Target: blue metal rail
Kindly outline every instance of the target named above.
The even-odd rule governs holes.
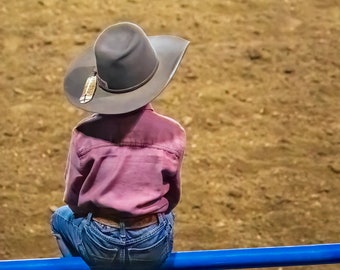
[[[327,264],[335,264],[340,263],[340,244],[337,243],[333,244],[306,245],[298,246],[287,246],[255,248],[230,249],[218,250],[194,251],[185,251],[172,253],[162,268],[163,270],[168,269],[235,269],[258,268],[269,267],[292,266],[314,265]],[[45,269],[52,270],[60,270],[64,269],[73,270],[89,270],[89,268],[81,258],[77,257],[69,257],[65,258],[26,259],[22,260],[6,260],[0,261],[0,270],[41,270]]]

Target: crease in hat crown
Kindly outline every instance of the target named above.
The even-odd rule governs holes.
[[[131,91],[138,88],[150,80],[156,71],[159,63],[155,52],[148,38],[144,32],[139,26],[132,23],[125,22],[113,25],[105,29],[98,37],[94,46],[94,50],[96,61],[96,73],[99,85],[103,90],[114,93],[122,93]]]

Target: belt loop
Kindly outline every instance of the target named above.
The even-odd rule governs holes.
[[[120,222],[119,224],[120,226],[119,228],[120,236],[124,242],[125,244],[126,236],[126,231],[125,224],[124,222]]]
[[[164,219],[164,214],[163,213],[159,213],[157,214],[158,220],[158,224],[159,224],[163,223],[165,218]]]
[[[87,225],[89,225],[90,224],[92,219],[93,213],[89,212],[87,215],[86,219],[87,221]]]

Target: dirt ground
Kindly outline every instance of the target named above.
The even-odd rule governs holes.
[[[65,71],[70,61],[96,38],[99,32],[109,25],[121,21],[130,21],[140,24],[149,35],[174,34],[189,39],[191,43],[180,68],[166,91],[154,103],[155,109],[178,120],[186,128],[188,141],[182,176],[183,190],[181,203],[176,209],[177,220],[175,242],[175,250],[188,250],[311,244],[340,242],[339,204],[340,200],[340,0],[334,0],[196,0],[165,0],[161,1],[123,0],[48,0],[18,1],[0,1],[0,114],[0,154],[0,259],[38,258],[60,256],[51,234],[49,226],[50,206],[62,206],[64,165],[71,129],[86,114],[72,107],[63,96],[62,82]],[[339,269],[340,265],[308,267],[302,269]]]

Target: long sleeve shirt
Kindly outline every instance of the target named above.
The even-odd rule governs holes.
[[[65,187],[64,200],[76,213],[85,213],[102,209],[112,210],[112,212],[124,217],[144,215],[154,213],[170,212],[179,202],[181,191],[180,174],[185,145],[185,131],[177,122],[172,119],[156,113],[150,104],[137,111],[119,115],[103,115],[97,114],[83,121],[76,126],[72,133],[65,174]]]

